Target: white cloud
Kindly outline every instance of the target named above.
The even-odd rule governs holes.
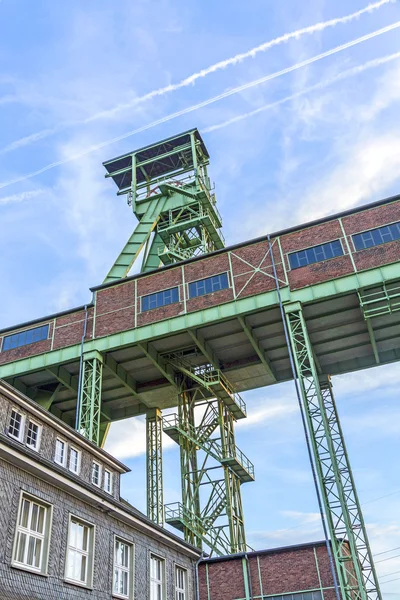
[[[117,422],[111,424],[110,430],[106,441],[105,450],[120,460],[126,460],[126,459],[144,455],[146,451],[146,426],[144,417],[134,417],[132,418]],[[176,445],[172,439],[163,434],[163,451]]]
[[[16,194],[0,197],[0,205],[4,205],[8,204],[19,203],[25,201],[43,194],[45,190],[39,189],[38,190],[24,191]]]

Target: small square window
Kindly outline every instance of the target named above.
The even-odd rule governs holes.
[[[40,445],[41,433],[41,426],[36,423],[32,421],[29,421],[28,426],[26,444],[29,447],[35,450],[39,450]]]
[[[93,461],[92,466],[92,483],[97,486],[100,486],[101,482],[101,465]]]
[[[70,471],[76,474],[79,474],[80,468],[81,459],[81,455],[80,451],[72,447],[70,448],[69,463],[68,467]]]
[[[113,480],[112,474],[109,470],[105,469],[104,472],[104,489],[107,493],[112,494],[112,478]]]
[[[19,441],[23,441],[24,431],[25,417],[19,412],[15,409],[12,409],[9,423],[8,428],[8,435],[13,438]]]
[[[57,438],[56,443],[55,451],[55,455],[54,459],[56,463],[60,464],[61,466],[65,466],[66,462],[67,450],[67,443],[62,440]]]

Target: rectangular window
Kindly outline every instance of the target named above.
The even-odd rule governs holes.
[[[30,420],[28,424],[27,434],[26,445],[31,448],[35,450],[39,450],[41,434],[41,426],[36,423]]]
[[[105,469],[104,474],[104,489],[107,493],[111,494],[112,492],[112,473],[109,471]]]
[[[165,572],[165,561],[151,554],[150,561],[150,600],[165,600],[164,584]]]
[[[170,289],[147,295],[142,297],[142,312],[147,311],[152,309],[179,302],[179,293],[178,286]]]
[[[70,449],[69,463],[68,467],[70,471],[76,474],[79,474],[80,468],[81,457],[79,456],[81,455],[80,451],[72,447]]]
[[[101,482],[101,465],[93,461],[92,466],[92,483],[97,486],[100,486]]]
[[[67,551],[65,577],[67,580],[79,583],[88,587],[92,587],[93,573],[94,543],[94,526],[71,516],[69,525]]]
[[[215,292],[229,287],[228,275],[226,272],[211,277],[199,280],[189,283],[189,298],[200,296]]]
[[[47,339],[49,330],[49,324],[23,331],[4,337],[3,345],[2,350],[4,351],[23,346]]]
[[[66,462],[67,450],[67,443],[60,439],[56,439],[55,453],[55,457],[54,458],[55,462],[61,465],[61,466],[65,466]]]
[[[24,431],[25,417],[15,409],[12,409],[9,423],[8,428],[8,435],[19,441],[23,441]]]
[[[400,221],[393,224],[377,228],[357,234],[352,235],[355,250],[361,250],[378,245],[379,245],[400,239]]]
[[[341,256],[344,254],[340,240],[334,240],[334,241],[289,254],[288,256],[291,269],[295,269],[300,267],[319,262],[336,257]]]
[[[176,566],[175,571],[175,600],[187,600],[187,573],[186,569]]]
[[[132,544],[129,544],[123,540],[116,538],[115,540],[114,557],[114,572],[113,595],[123,598],[132,598],[132,562],[133,548]]]
[[[19,507],[15,541],[14,544],[12,565],[19,566],[41,573],[46,573],[47,569],[49,541],[50,537],[52,510],[51,506],[45,503],[40,500],[22,493]]]

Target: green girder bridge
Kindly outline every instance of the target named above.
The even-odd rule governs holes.
[[[342,600],[381,600],[381,594],[329,377],[400,360],[400,236],[389,239],[389,228],[400,222],[400,196],[225,249],[220,229],[222,224],[207,169],[210,158],[199,132],[195,129],[104,163],[108,175],[118,186],[118,195],[124,195],[139,222],[103,282],[93,289],[93,300],[89,305],[1,331],[0,376],[99,445],[103,445],[111,422],[146,414],[148,517],[157,524],[169,523],[182,531],[186,540],[215,554],[228,554],[247,550],[240,485],[254,480],[254,466],[236,444],[234,422],[246,417],[246,407],[240,392],[296,379],[330,538]],[[163,431],[180,446],[182,502],[163,506],[162,437]],[[382,228],[382,240],[361,250],[354,244],[354,235]],[[309,247],[317,248],[314,261],[295,269],[290,257],[295,253],[304,261]],[[321,256],[322,248],[339,239],[341,251],[333,256]],[[47,332],[47,338],[32,339],[38,329]],[[19,345],[20,335],[31,336],[29,341]]]

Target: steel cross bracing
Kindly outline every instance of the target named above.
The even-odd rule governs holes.
[[[319,376],[301,305],[299,302],[285,305],[285,310],[293,355],[311,442],[330,535],[341,592],[344,600],[381,600],[381,595],[363,518],[357,494],[329,378]]]
[[[138,257],[142,256],[141,271],[149,271],[165,265],[177,262],[225,247],[221,231],[222,221],[216,206],[216,201],[207,172],[209,160],[208,154],[197,130],[193,130],[154,145],[104,163],[108,172],[106,177],[112,177],[119,189],[118,194],[128,194],[128,202],[139,222],[131,236],[105,278],[106,283],[126,277]]]
[[[245,417],[245,407],[242,399],[231,391],[227,381],[219,370],[209,364],[192,366],[181,354],[168,355],[168,361],[179,373],[178,413],[163,417],[163,430],[179,444],[182,482],[182,504],[165,505],[165,520],[184,532],[186,540],[200,547],[204,543],[212,554],[227,554],[247,550],[240,485],[244,482],[254,480],[254,469],[252,464],[236,446],[234,432],[235,419]]]
[[[162,414],[160,410],[156,408],[147,412],[146,417],[146,448],[147,484],[147,516],[154,522],[161,526],[164,524],[163,511],[164,513],[163,492],[162,452]]]
[[[94,351],[82,355],[82,361],[78,402],[79,406],[78,417],[78,431],[87,438],[99,446],[101,444],[100,433],[101,401],[101,391],[103,364],[103,359],[101,353]]]

